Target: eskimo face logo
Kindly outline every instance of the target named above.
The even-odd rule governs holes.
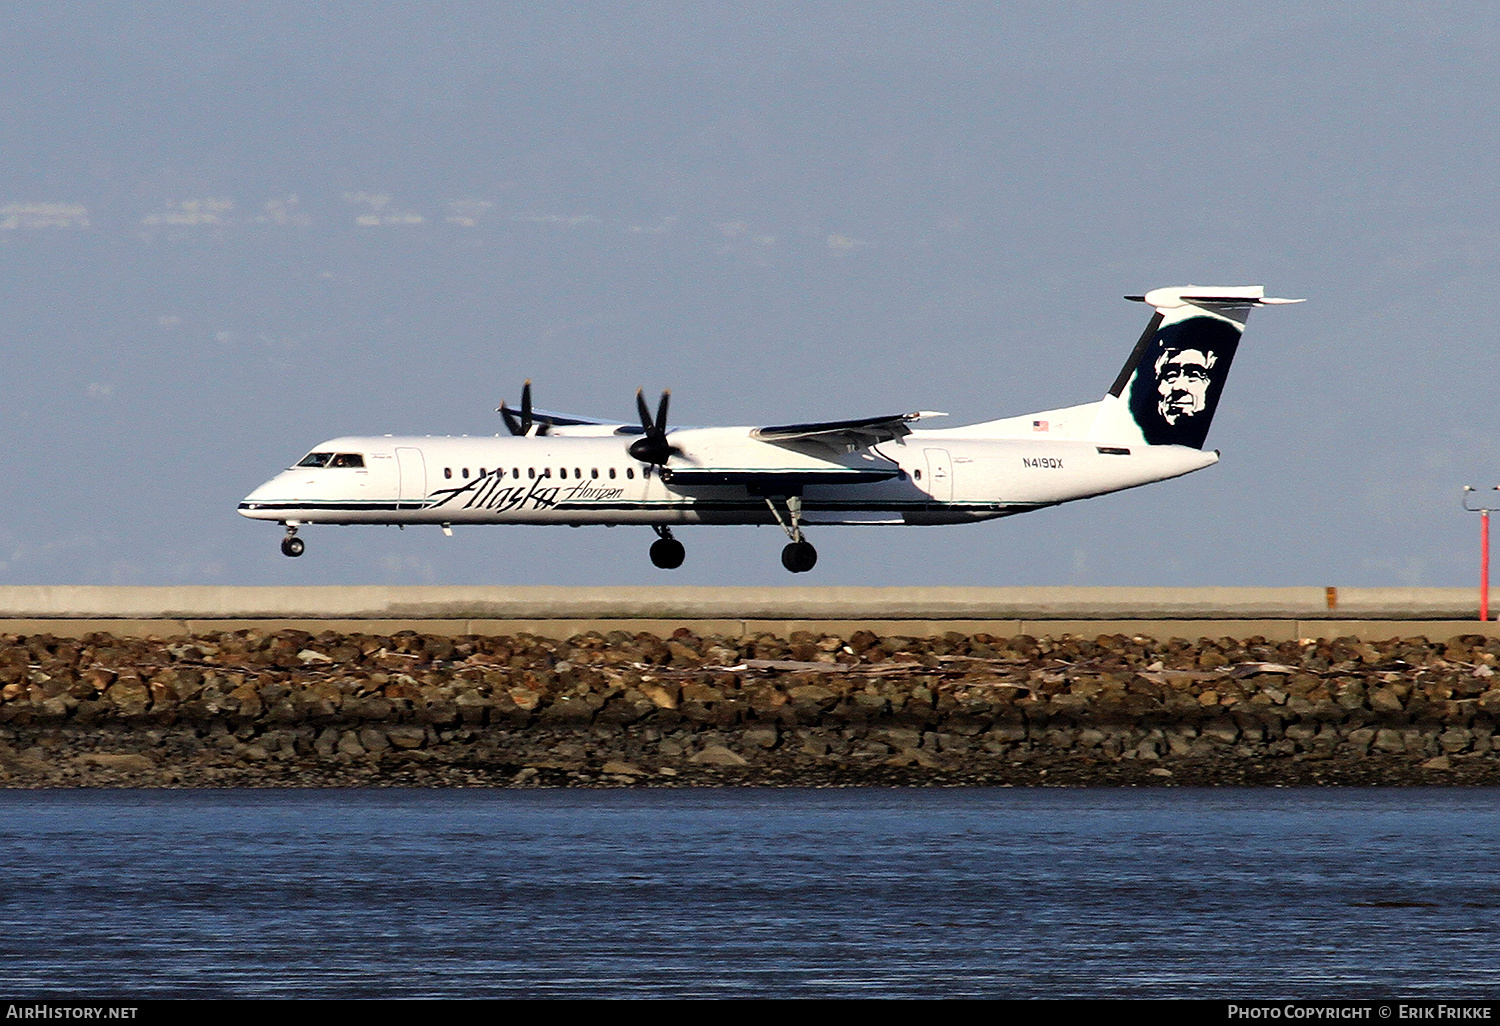
[[[1159,328],[1145,347],[1129,379],[1128,409],[1149,445],[1170,444],[1202,448],[1240,338],[1240,324],[1219,317],[1197,316]]]
[[[1158,399],[1157,407],[1159,415],[1166,424],[1175,427],[1183,420],[1201,414],[1207,406],[1207,395],[1212,379],[1209,373],[1217,361],[1216,354],[1192,348],[1184,349],[1169,348],[1164,350],[1155,363]]]

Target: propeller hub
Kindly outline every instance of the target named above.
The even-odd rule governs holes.
[[[629,455],[640,462],[658,465],[665,465],[667,461],[674,452],[674,448],[667,443],[664,438],[656,438],[647,436],[638,439],[630,444],[627,450]]]

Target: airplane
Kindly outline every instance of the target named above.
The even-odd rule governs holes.
[[[1211,287],[1185,286],[1124,297],[1154,308],[1149,323],[1107,393],[1096,402],[950,428],[918,426],[944,414],[928,411],[846,420],[743,427],[668,427],[670,391],[663,392],[654,416],[641,390],[635,395],[639,424],[574,417],[532,408],[530,381],[522,389],[519,414],[502,401],[498,410],[510,434],[487,437],[340,437],[318,444],[294,466],[259,486],[238,505],[241,515],[284,525],[281,552],[295,558],[306,549],[298,529],[313,524],[439,525],[450,536],[454,524],[645,525],[658,535],[648,552],[654,566],[675,570],[686,556],[672,529],[693,524],[778,525],[788,538],[780,559],[790,573],[807,573],[818,560],[805,528],[838,525],[938,525],[968,523],[1009,516],[1177,477],[1215,464],[1220,453],[1202,448],[1250,309],[1302,301],[1266,297],[1262,286]]]

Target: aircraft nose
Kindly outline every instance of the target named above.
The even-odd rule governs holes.
[[[264,518],[263,507],[271,498],[272,487],[275,483],[275,478],[259,486],[241,500],[238,506],[238,512],[242,515],[252,518]]]

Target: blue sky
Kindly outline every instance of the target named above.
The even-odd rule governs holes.
[[[1174,283],[1251,284],[1310,301],[1254,315],[1210,439],[1222,464],[1180,480],[983,526],[820,530],[814,584],[1472,584],[1478,519],[1459,510],[1459,486],[1499,483],[1492,389],[1500,368],[1492,311],[1497,262],[1500,16],[1484,5],[536,4],[518,5],[12,5],[0,12],[0,331],[5,350],[0,583],[786,583],[775,528],[686,528],[687,564],[669,576],[648,565],[646,528],[309,529],[303,559],[280,557],[277,528],[237,517],[237,499],[323,438],[352,433],[486,434],[504,430],[493,408],[531,377],[541,406],[629,418],[635,389],[672,387],[674,422],[759,424],[942,408],[959,424],[1098,398],[1114,377],[1145,317],[1120,296]]]

